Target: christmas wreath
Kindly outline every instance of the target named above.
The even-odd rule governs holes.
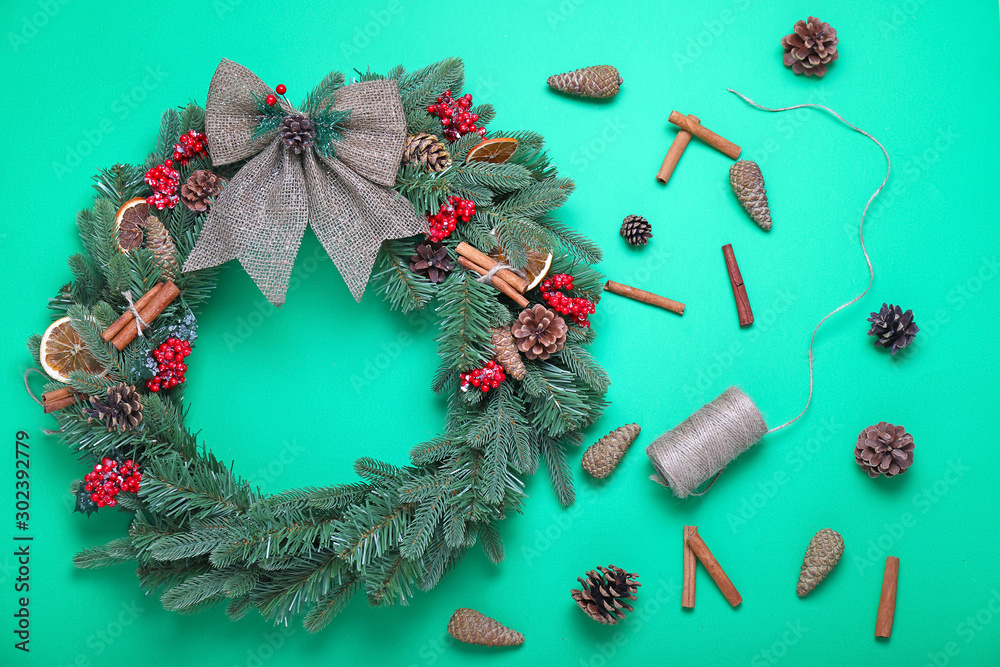
[[[319,631],[362,589],[371,605],[405,604],[415,587],[428,591],[477,541],[495,563],[505,558],[497,523],[523,503],[522,480],[544,461],[561,504],[570,505],[575,497],[566,453],[604,409],[609,377],[585,349],[594,335],[587,318],[600,298],[603,278],[590,266],[602,259],[599,247],[548,215],[572,193],[572,181],[558,176],[536,132],[487,132],[495,110],[462,94],[463,64],[449,59],[411,73],[398,66],[384,76],[360,71],[350,85],[338,71],[327,75],[297,110],[287,101],[283,84],[271,89],[243,67],[224,60],[214,75],[205,109],[194,103],[163,114],[156,146],[143,166],[118,164],[97,174],[95,203],[76,218],[84,251],[69,258],[72,280],[49,301],[54,321],[45,334],[28,340],[34,361],[53,380],[45,386],[44,405],[58,419],[58,437],[84,460],[91,471],[72,487],[80,513],[113,507],[134,514],[127,536],[77,554],[73,562],[84,569],[135,561],[141,588],[159,594],[166,609],[187,613],[225,602],[228,616],[237,620],[253,609],[278,624],[303,611],[305,628]],[[447,398],[442,435],[412,448],[406,466],[361,457],[353,467],[362,480],[266,496],[212,454],[185,423],[182,392],[197,333],[196,317],[216,285],[217,265],[236,257],[272,302],[282,303],[296,251],[306,225],[311,225],[359,301],[370,278],[393,310],[434,309],[441,365],[432,388]]]

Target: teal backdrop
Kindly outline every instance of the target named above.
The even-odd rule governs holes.
[[[622,664],[791,665],[994,665],[1000,663],[1000,590],[997,474],[998,184],[1000,39],[997,3],[960,0],[619,2],[552,0],[487,3],[349,2],[293,4],[232,0],[102,4],[68,0],[5,0],[0,55],[9,130],[0,176],[3,295],[0,370],[6,462],[0,472],[0,664],[85,666],[112,663],[222,665],[590,665]],[[527,481],[525,511],[500,524],[508,559],[494,567],[477,547],[436,589],[402,607],[369,609],[360,596],[320,635],[251,618],[232,624],[219,608],[193,617],[170,613],[140,591],[131,567],[75,571],[72,554],[123,535],[129,517],[106,510],[88,519],[72,512],[68,486],[86,471],[45,429],[55,425],[25,394],[20,375],[30,363],[24,340],[48,326],[47,299],[71,277],[65,259],[80,249],[73,216],[92,202],[91,174],[118,161],[141,162],[154,144],[161,111],[204,96],[220,58],[237,60],[297,100],[331,69],[385,71],[400,62],[414,69],[452,54],[465,58],[467,92],[499,109],[492,127],[543,132],[561,172],[578,185],[559,216],[604,246],[606,275],[687,303],[683,317],[608,294],[592,319],[599,335],[593,351],[612,375],[611,407],[587,435],[590,442],[628,421],[642,425],[641,437],[609,480],[595,483],[576,463],[577,501],[562,509],[542,472]],[[188,376],[189,422],[213,451],[266,491],[353,481],[352,462],[365,454],[403,465],[410,447],[437,433],[445,407],[429,386],[437,362],[432,317],[392,313],[373,291],[357,305],[310,232],[295,264],[298,279],[283,310],[271,309],[238,265],[225,266],[216,295],[205,309]],[[884,143],[892,158],[893,176],[868,215],[866,238],[877,276],[869,296],[831,319],[816,338],[815,396],[807,415],[737,460],[705,497],[680,501],[650,481],[646,445],[732,384],[745,388],[773,426],[798,414],[806,399],[808,337],[819,318],[863,289],[868,279],[856,232],[861,210],[886,171],[877,146],[814,109],[767,115],[725,91],[730,86],[770,107],[810,102],[828,105]],[[703,124],[741,145],[765,175],[775,227],[765,234],[743,212],[728,186],[729,159],[695,139],[666,188],[653,179],[676,130],[665,120],[672,109],[700,116]],[[611,562],[641,575],[636,612],[617,627],[599,626],[577,609],[568,592],[584,571]],[[14,439],[22,429],[31,437],[30,654],[14,649],[18,604],[14,508]],[[881,419],[905,426],[916,441],[915,465],[902,478],[870,480],[853,462],[856,435]],[[779,39],[812,12],[838,29],[841,56],[823,80],[795,75],[782,65]],[[745,599],[733,610],[701,568],[696,609],[681,610],[682,530],[695,524]],[[457,644],[444,631],[452,610],[467,605],[525,632],[526,644],[506,651]],[[544,85],[549,74],[604,62],[619,67],[625,86],[610,102],[561,97]],[[843,534],[847,551],[832,576],[804,600],[794,594],[799,567],[811,535],[827,526]],[[868,339],[866,316],[886,301],[913,309],[921,331],[912,347],[893,357]],[[889,554],[901,561],[894,631],[888,641],[873,638],[883,565]],[[720,246],[733,243],[757,319],[740,330]],[[650,219],[655,235],[644,249],[629,248],[617,234],[622,218],[635,212]]]

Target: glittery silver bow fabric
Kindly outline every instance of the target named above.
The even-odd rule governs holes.
[[[214,201],[199,239],[182,269],[188,271],[216,266],[236,257],[270,302],[280,306],[284,301],[294,261],[307,224],[313,229],[357,301],[361,299],[382,241],[428,232],[428,222],[417,215],[409,201],[392,189],[406,140],[406,122],[395,80],[376,80],[351,84],[333,93],[335,110],[350,110],[350,116],[330,158],[320,154],[312,147],[299,154],[284,145],[278,129],[252,138],[261,117],[254,96],[261,100],[275,93],[254,74],[235,62],[222,60],[211,81],[206,108],[206,133],[213,164],[219,166],[250,158]],[[279,103],[287,115],[303,114],[282,99]]]

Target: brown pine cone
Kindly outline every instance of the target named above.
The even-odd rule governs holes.
[[[879,312],[871,312],[868,321],[873,324],[867,333],[871,336],[877,336],[875,344],[886,348],[890,348],[893,355],[899,350],[904,348],[911,344],[919,330],[913,320],[914,316],[912,310],[902,311],[901,307],[884,303]]]
[[[410,268],[413,272],[426,277],[433,283],[442,283],[456,264],[449,258],[447,246],[440,242],[423,241],[415,246],[415,254],[410,257]]]
[[[781,45],[785,49],[784,64],[791,67],[796,74],[814,75],[821,77],[827,72],[827,65],[838,58],[837,45],[839,40],[835,29],[814,17],[809,17],[807,21],[800,20],[795,25],[794,32],[782,38]]]
[[[121,383],[107,388],[105,401],[101,401],[98,397],[94,396],[89,397],[90,405],[83,408],[84,414],[88,417],[88,422],[95,419],[103,422],[109,431],[125,431],[135,429],[142,420],[142,405],[139,394],[134,386]]]
[[[408,136],[404,149],[402,161],[403,165],[418,165],[430,172],[441,172],[451,166],[453,160],[444,145],[435,135],[422,132],[417,134]]]
[[[526,374],[526,368],[521,358],[516,344],[509,327],[503,326],[492,327],[491,341],[493,345],[493,359],[503,367],[505,372],[518,380],[523,380]]]
[[[587,449],[582,457],[582,465],[594,478],[601,479],[607,477],[616,467],[641,431],[639,425],[633,423],[617,428]]]
[[[518,319],[512,326],[511,333],[517,341],[518,349],[530,360],[539,359],[544,360],[561,350],[564,346],[568,330],[564,319],[541,304],[536,305],[521,312]]]
[[[587,578],[577,578],[583,590],[571,589],[571,595],[583,611],[592,619],[602,624],[616,624],[625,617],[625,612],[633,612],[633,607],[623,600],[636,600],[636,591],[641,584],[635,579],[638,575],[634,573],[628,573],[612,564],[608,568],[598,567],[600,573],[594,570],[587,572]]]
[[[635,214],[626,216],[620,229],[620,235],[631,245],[635,246],[646,245],[652,235],[651,224],[643,217]]]
[[[873,478],[882,475],[889,477],[906,472],[913,462],[914,441],[912,436],[901,426],[896,426],[883,421],[867,428],[858,436],[855,452],[856,462]]]
[[[220,191],[224,183],[224,179],[209,170],[195,170],[189,177],[185,183],[181,186],[180,197],[183,202],[191,211],[204,212],[210,207],[211,201]]]
[[[284,145],[298,154],[312,146],[316,135],[315,125],[309,117],[301,115],[292,115],[284,118],[280,127],[280,131]]]
[[[761,170],[755,162],[747,160],[739,160],[730,167],[730,180],[732,188],[741,204],[759,226],[767,232],[772,228],[772,222],[767,197]]]
[[[156,216],[151,215],[147,218],[146,227],[146,246],[156,257],[161,268],[163,277],[171,280],[175,278],[180,269],[176,256],[176,247],[168,231]]]
[[[508,646],[524,644],[524,635],[508,628],[479,612],[468,608],[461,608],[455,611],[448,623],[447,630],[453,637],[465,643],[489,646]]]
[[[555,89],[568,94],[593,98],[605,98],[612,97],[618,93],[623,80],[616,68],[609,65],[602,65],[583,68],[560,74],[550,76],[547,81],[548,85]]]

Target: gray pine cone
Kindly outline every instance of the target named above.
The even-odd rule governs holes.
[[[616,467],[639,434],[641,429],[638,424],[632,423],[618,428],[609,433],[587,449],[582,457],[582,465],[594,478],[601,479],[607,477]]]
[[[730,167],[730,180],[732,188],[741,204],[759,226],[767,232],[772,228],[772,222],[764,182],[760,168],[755,162],[747,160],[739,160]]]
[[[798,597],[804,597],[826,578],[839,561],[844,551],[844,541],[840,534],[828,527],[817,532],[810,541],[800,570],[797,588]]]

